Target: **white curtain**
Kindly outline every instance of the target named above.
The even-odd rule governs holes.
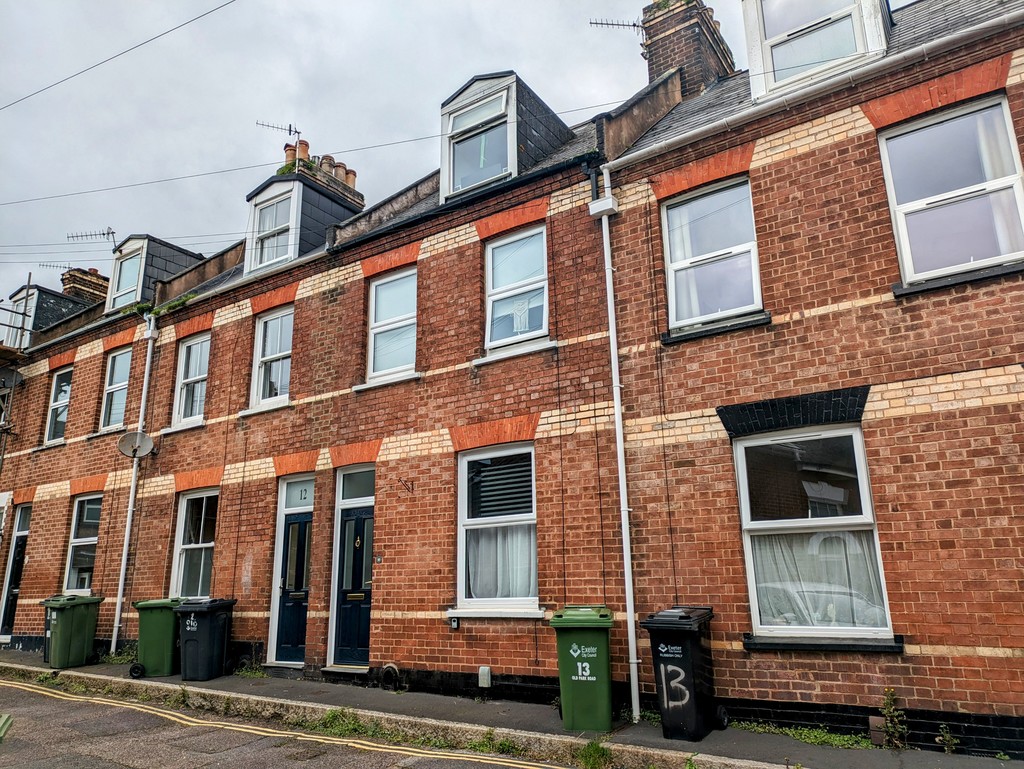
[[[997,106],[978,113],[976,123],[978,134],[979,152],[986,181],[1010,175],[1015,172],[1015,164],[1006,133],[1006,126],[1001,106]],[[1002,190],[986,195],[992,208],[993,222],[1000,256],[1024,250],[1024,242],[1017,200],[1012,190]]]
[[[537,593],[536,560],[536,525],[498,526],[467,530],[467,595],[471,598],[522,598],[535,597]]]
[[[843,627],[883,627],[887,625],[880,572],[872,530],[852,531],[829,530],[811,533],[755,535],[751,537],[759,613],[762,625],[787,625]]]

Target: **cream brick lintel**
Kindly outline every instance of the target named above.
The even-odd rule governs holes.
[[[707,440],[728,440],[728,436],[714,409],[707,409],[699,411],[627,420],[624,425],[626,446],[630,448],[641,448]]]
[[[576,207],[589,204],[591,197],[590,182],[581,183],[552,193],[549,203],[547,213],[549,217],[568,211]]]
[[[943,658],[958,657],[975,657],[1017,659],[1024,659],[1024,648],[987,647],[932,645],[916,645],[906,644],[905,649],[905,654],[917,656],[934,656]]]
[[[1006,86],[1016,86],[1024,83],[1024,49],[1018,49],[1013,53]]]
[[[250,300],[246,299],[218,309],[215,312],[212,326],[215,328],[237,322],[246,318],[251,317],[252,313]]]
[[[362,279],[362,271],[359,263],[354,263],[315,274],[300,281],[296,294],[296,301],[301,300],[326,291],[331,290]]]
[[[859,106],[854,106],[798,125],[757,140],[751,163],[751,169],[759,168],[772,163],[782,161],[803,153],[822,148],[861,134],[871,133],[875,130]]]
[[[619,210],[622,211],[643,206],[654,206],[658,204],[650,184],[646,181],[639,181],[621,186],[614,191],[619,204]]]
[[[864,413],[864,420],[899,417],[960,409],[1019,403],[1024,402],[1024,367],[1017,364],[1011,366],[950,374],[872,387]]]
[[[612,429],[614,424],[613,419],[613,403],[609,401],[584,405],[577,409],[564,409],[544,412],[539,421],[536,433],[536,439],[546,439]]]
[[[479,242],[479,237],[474,224],[468,224],[427,237],[422,241],[419,259],[425,259],[437,254],[459,247]]]
[[[443,428],[434,431],[387,437],[383,442],[378,457],[378,461],[393,461],[414,456],[452,453],[454,449],[447,429]]]

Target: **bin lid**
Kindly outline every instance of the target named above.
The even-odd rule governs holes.
[[[231,607],[237,603],[237,599],[194,598],[190,598],[180,602],[174,609],[175,612],[184,613],[204,613],[222,611]]]
[[[570,605],[554,613],[550,622],[551,627],[593,627],[597,628],[612,627],[613,623],[613,615],[611,610],[603,605]]]
[[[644,629],[693,630],[699,630],[703,624],[708,623],[713,617],[713,607],[707,606],[675,606],[649,615],[639,623]]]
[[[69,595],[59,594],[50,597],[40,602],[43,606],[54,608],[63,608],[75,605],[98,603],[104,601],[103,597],[99,596]]]
[[[150,609],[173,608],[182,603],[183,599],[179,598],[167,598],[165,599],[157,599],[137,601],[132,603],[133,607],[141,610]]]

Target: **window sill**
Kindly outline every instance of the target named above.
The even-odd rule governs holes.
[[[472,361],[473,366],[480,366],[523,355],[556,348],[557,342],[548,338],[532,340],[499,348],[489,352],[484,356]]]
[[[256,415],[281,409],[293,407],[291,401],[284,401],[282,402],[276,402],[267,404],[263,404],[239,411],[237,415],[239,418],[243,418]]]
[[[365,665],[332,665],[325,666],[320,669],[322,673],[345,674],[367,674],[369,671],[369,666]]]
[[[668,346],[706,337],[727,333],[748,328],[771,325],[771,316],[769,312],[763,311],[757,313],[696,326],[684,327],[664,333],[661,337],[662,345]]]
[[[421,372],[413,371],[372,380],[362,384],[355,385],[351,388],[353,392],[360,392],[392,384],[409,381],[418,380],[424,376]]]
[[[894,297],[899,298],[962,285],[1009,276],[1024,274],[1024,262],[1017,261],[1012,263],[974,270],[908,284],[895,284],[892,288]]]
[[[276,668],[287,669],[295,669],[300,670],[304,668],[304,662],[267,662],[262,665],[263,670]]]
[[[160,435],[167,435],[204,427],[206,426],[206,420],[204,419],[200,421],[173,425],[164,429],[160,433]]]
[[[84,439],[88,441],[93,439],[107,435],[122,433],[126,432],[126,428],[123,424],[118,426],[105,428],[90,434],[86,435]]]
[[[483,608],[477,609],[456,608],[447,610],[446,614],[448,618],[469,618],[492,619],[544,619],[547,613],[542,609],[524,609],[515,608],[503,609],[499,608],[487,609]]]
[[[59,440],[45,443],[42,445],[35,447],[30,450],[32,453],[37,452],[59,447],[67,445],[65,438]]]
[[[892,639],[819,638],[771,637],[756,637],[749,633],[744,633],[743,646],[746,651],[797,651],[820,652],[867,652],[903,654],[904,649],[904,636],[895,634]]]

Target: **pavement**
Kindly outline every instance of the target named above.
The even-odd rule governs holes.
[[[66,685],[101,693],[106,696],[181,704],[183,685],[187,691],[189,708],[293,723],[297,719],[316,719],[330,709],[347,708],[365,722],[375,720],[382,726],[413,736],[446,736],[462,742],[478,740],[491,730],[495,742],[507,738],[527,747],[531,759],[569,766],[575,751],[595,739],[612,752],[612,766],[623,769],[798,769],[996,769],[1000,767],[1024,767],[1024,762],[926,751],[851,750],[813,746],[782,736],[757,734],[733,728],[713,732],[699,742],[664,739],[659,724],[618,722],[609,734],[567,733],[555,707],[501,700],[470,699],[419,692],[398,692],[350,684],[287,678],[227,676],[204,682],[182,682],[180,676],[131,680],[127,665],[99,664],[53,672],[42,660],[41,654],[0,648],[0,678],[35,681],[54,673]]]

